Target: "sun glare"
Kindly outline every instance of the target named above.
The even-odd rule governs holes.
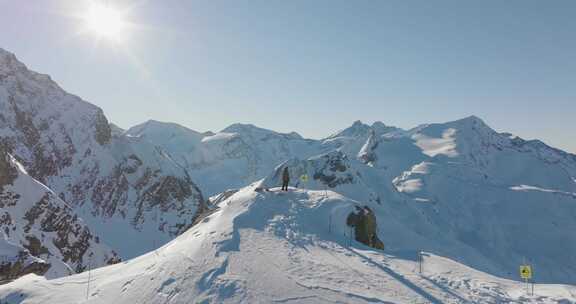
[[[110,6],[98,3],[93,3],[90,8],[84,19],[87,28],[92,32],[102,38],[112,39],[116,40],[120,39],[126,28],[126,21],[121,11]]]

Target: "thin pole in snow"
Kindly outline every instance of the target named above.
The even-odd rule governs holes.
[[[419,274],[422,275],[423,271],[423,258],[422,251],[418,251],[419,270]]]
[[[88,271],[88,277],[87,286],[86,299],[88,299],[89,295],[90,285],[91,273],[91,269],[92,253],[91,253],[89,258]]]
[[[329,221],[328,232],[331,233],[332,219],[332,215],[330,212],[329,217]]]
[[[155,221],[157,226],[160,227],[159,214],[160,205],[157,206],[159,207],[155,209]],[[157,249],[158,249],[157,247],[158,241],[156,237],[156,234],[154,234],[153,241],[153,246],[155,255],[158,256]]]

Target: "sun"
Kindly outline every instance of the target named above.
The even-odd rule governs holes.
[[[125,31],[127,23],[123,14],[123,12],[113,7],[99,3],[92,3],[88,11],[83,19],[88,30],[101,38],[117,40],[121,38]]]

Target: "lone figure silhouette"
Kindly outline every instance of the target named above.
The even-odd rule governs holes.
[[[288,187],[290,179],[289,174],[288,167],[285,167],[283,171],[282,178],[283,183],[282,187],[282,191],[288,191]]]

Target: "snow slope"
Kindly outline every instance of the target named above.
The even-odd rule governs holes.
[[[241,190],[219,203],[219,208],[185,233],[159,249],[129,261],[53,281],[32,274],[0,287],[0,299],[8,304],[62,303],[336,303],[570,303],[576,301],[576,287],[564,285],[535,285],[535,296],[527,296],[522,283],[492,276],[467,267],[452,260],[431,254],[425,254],[423,274],[419,275],[415,252],[376,251],[354,242],[348,245],[348,229],[345,223],[346,217],[359,203],[331,191],[290,190],[287,194],[275,188],[268,192],[255,192],[261,185],[255,184]]]
[[[576,284],[576,236],[572,232],[576,230],[576,195],[572,179],[575,163],[572,155],[541,145],[537,145],[494,132],[479,119],[472,117],[455,122],[422,126],[411,131],[390,133],[370,137],[356,159],[337,151],[306,159],[292,159],[282,164],[264,180],[263,186],[269,188],[279,185],[283,167],[288,166],[292,179],[292,185],[317,190],[328,189],[369,205],[381,223],[380,231],[388,248],[398,251],[412,251],[423,250],[444,256],[493,275],[509,278],[517,278],[516,267],[526,259],[538,270],[535,279],[539,282]],[[305,183],[298,178],[306,174],[310,179]]]
[[[537,142],[529,142],[493,131],[478,118],[470,117],[458,121],[441,124],[424,125],[406,133],[381,137],[378,146],[370,152],[376,156],[371,166],[384,176],[382,183],[391,182],[394,188],[381,194],[381,199],[402,202],[390,209],[396,219],[400,219],[414,231],[419,231],[429,239],[437,242],[441,239],[449,239],[450,243],[461,243],[473,249],[490,262],[486,263],[477,258],[467,258],[455,252],[452,245],[434,251],[461,261],[476,268],[507,277],[516,275],[513,270],[525,257],[539,269],[537,279],[543,282],[565,282],[576,283],[576,235],[570,232],[576,229],[576,185],[571,179],[576,173],[576,157]],[[406,206],[410,206],[420,213],[419,219],[406,218]],[[496,270],[513,269],[504,272]]]
[[[123,135],[123,131],[115,126],[110,126],[102,110],[63,90],[47,76],[29,70],[10,53],[0,49],[0,145],[16,157],[32,177],[45,184],[80,214],[94,231],[103,237],[124,258],[133,257],[153,249],[168,241],[188,228],[205,207],[203,196],[186,171],[155,145],[140,139]],[[129,244],[126,239],[133,240]]]
[[[28,175],[21,165],[10,155],[0,151],[0,229],[3,236],[0,240],[0,253],[1,261],[13,265],[12,275],[7,276],[13,280],[17,275],[27,273],[19,273],[17,262],[22,262],[25,268],[32,263],[39,262],[48,264],[48,268],[40,267],[43,274],[48,278],[60,277],[83,271],[89,267],[97,267],[118,262],[120,260],[116,253],[100,242],[100,238],[92,233],[85,224],[66,203],[61,200],[48,188]],[[9,271],[4,269],[0,276],[6,275]],[[22,260],[23,255],[27,258]]]

